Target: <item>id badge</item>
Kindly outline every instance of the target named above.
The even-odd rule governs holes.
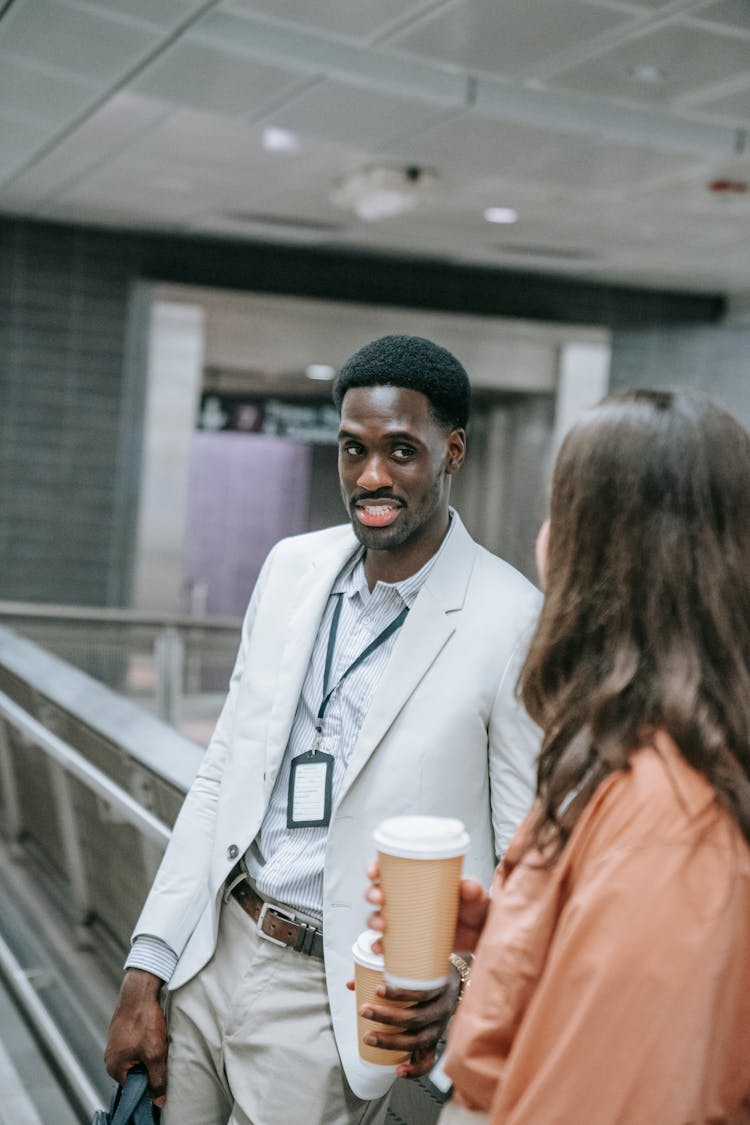
[[[333,755],[317,750],[298,756],[292,760],[291,765],[287,812],[287,828],[324,827],[330,824],[332,796]]]

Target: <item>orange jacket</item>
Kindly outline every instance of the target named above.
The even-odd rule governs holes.
[[[553,868],[535,867],[533,854],[522,856],[523,825],[496,874],[490,913],[479,945],[470,985],[452,1022],[445,1064],[458,1104],[489,1113],[493,1125],[743,1125],[750,1122],[750,848],[732,818],[718,806],[710,783],[688,765],[669,736],[658,731],[651,744],[634,753],[630,770],[613,773],[596,789]]]

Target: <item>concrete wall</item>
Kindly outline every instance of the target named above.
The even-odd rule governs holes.
[[[107,252],[100,242],[77,233],[50,231],[40,238],[27,229],[0,223],[0,598],[102,604],[121,600],[124,575],[119,559],[118,520],[129,526],[133,513],[120,507],[118,492],[118,451],[129,435],[119,430],[124,413],[124,365],[128,279],[124,261]]]
[[[705,326],[620,331],[613,335],[610,380],[611,390],[635,386],[662,388],[685,388],[705,393],[729,411],[750,429],[750,324],[729,324],[721,327]]]

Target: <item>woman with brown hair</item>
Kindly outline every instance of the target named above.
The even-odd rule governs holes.
[[[561,448],[553,478],[550,518],[537,546],[546,600],[519,682],[524,705],[543,730],[536,803],[498,869],[489,908],[474,888],[465,897],[462,932],[481,931],[470,981],[450,1030],[445,1069],[454,1082],[454,1099],[441,1118],[446,1124],[486,1120],[496,1125],[693,1125],[750,1122],[750,436],[735,420],[710,402],[680,393],[634,391],[608,398],[574,427]]]

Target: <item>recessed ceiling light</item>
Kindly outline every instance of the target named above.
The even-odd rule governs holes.
[[[649,64],[636,64],[628,67],[627,72],[631,78],[638,82],[645,84],[655,85],[665,81],[667,77],[666,72],[661,68],[655,65]]]
[[[283,128],[271,126],[268,126],[263,128],[262,139],[263,147],[268,151],[282,153],[290,153],[298,151],[300,146],[298,136],[289,130]]]
[[[493,206],[487,208],[484,212],[484,216],[485,220],[491,223],[502,224],[511,224],[516,222],[519,218],[517,211],[509,207],[503,207]]]
[[[336,373],[336,369],[332,366],[327,364],[312,363],[305,368],[305,374],[309,379],[317,381],[329,381],[333,379]]]

